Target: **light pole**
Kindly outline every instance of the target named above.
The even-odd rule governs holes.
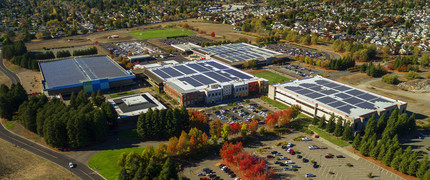
[[[379,170],[380,172],[379,176],[379,180],[381,179],[381,175],[382,169],[380,168]]]

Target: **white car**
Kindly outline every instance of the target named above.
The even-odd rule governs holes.
[[[309,146],[310,151],[311,150],[318,149],[318,147],[316,146]]]
[[[306,177],[317,177],[311,173],[309,173],[304,176]]]
[[[291,160],[287,160],[289,161],[285,161],[285,164],[296,164]]]
[[[70,168],[74,168],[75,166],[76,165],[71,162],[69,162],[69,166]]]
[[[305,137],[301,139],[303,140],[301,141],[310,141],[312,140],[307,137]]]

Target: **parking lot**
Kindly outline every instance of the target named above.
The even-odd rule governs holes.
[[[154,47],[143,41],[133,41],[129,42],[124,42],[110,43],[100,44],[101,46],[109,51],[111,51],[115,56],[116,57],[121,56],[125,57],[130,52],[134,55],[138,55],[146,53],[151,54],[156,54],[161,53],[161,51],[158,47]]]
[[[324,52],[321,52],[309,49],[291,45],[283,43],[278,43],[276,44],[269,44],[262,46],[265,48],[279,52],[280,52],[287,55],[291,57],[301,56],[301,55],[305,56],[309,56],[310,58],[317,59],[325,59],[329,60],[330,59],[330,55]]]
[[[264,120],[267,115],[270,111],[262,107],[258,107],[258,105],[253,103],[249,104],[239,103],[240,104],[236,107],[220,106],[223,107],[219,110],[208,110],[205,112],[211,116],[208,117],[212,120],[220,119],[222,123],[232,123],[237,121],[239,122],[243,122],[247,121],[249,122],[252,120]]]
[[[304,135],[301,133],[293,133],[285,136],[282,140],[290,142],[295,145],[291,148],[296,152],[300,152],[293,155],[288,154],[287,151],[278,146],[274,146],[274,142],[268,142],[268,146],[273,147],[263,154],[257,153],[257,154],[268,159],[270,166],[274,168],[277,174],[280,174],[280,177],[287,177],[293,179],[306,179],[305,174],[311,173],[316,176],[314,179],[337,179],[341,180],[346,179],[356,180],[357,179],[370,179],[368,176],[370,172],[374,178],[387,179],[397,180],[404,179],[366,160],[350,154],[344,151],[342,152],[322,142],[322,140],[313,138],[310,137],[311,141],[293,141],[293,138],[300,135]],[[277,151],[294,162],[294,165],[298,165],[298,171],[295,172],[291,171],[284,171],[284,168],[292,168],[292,163],[287,166],[283,166],[274,163],[277,161],[284,162],[287,160],[276,160],[276,158],[267,158],[266,156],[271,154],[271,151]],[[318,149],[310,150],[309,147],[313,145],[327,149]],[[325,158],[329,154],[333,154],[333,158]],[[316,169],[310,161],[316,161]],[[347,166],[347,163],[351,163],[352,167]],[[303,162],[304,157],[309,162]],[[340,155],[345,158],[336,158]],[[297,155],[301,155],[302,157],[298,159]],[[246,149],[249,150],[254,151],[257,149]]]

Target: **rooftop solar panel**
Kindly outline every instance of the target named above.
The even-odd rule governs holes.
[[[343,99],[350,98],[351,96],[344,93],[339,93],[337,94],[334,95]]]
[[[50,62],[40,63],[41,71],[43,72],[44,78],[48,87],[49,88],[67,85],[71,83],[80,83],[80,80],[86,79],[86,77],[82,74],[78,68],[72,60],[68,60],[70,61],[54,61]],[[62,67],[68,67],[66,68],[60,68]]]
[[[231,74],[242,79],[249,79],[253,77],[248,75],[247,75],[238,71],[234,69],[229,69],[224,71],[226,71],[226,72]]]
[[[216,83],[216,82],[204,76],[199,74],[199,75],[192,76],[192,78],[196,80],[205,85]]]
[[[160,70],[153,70],[154,73],[161,77],[165,79],[167,78],[171,78],[170,77],[169,75],[165,73]]]
[[[213,72],[208,72],[204,73],[205,75],[211,78],[216,80],[217,81],[221,83],[222,82],[226,82],[231,80],[229,79],[228,79],[220,75]]]
[[[330,83],[326,83],[322,85],[330,88],[332,88],[337,86],[339,85],[334,83],[328,82]]]
[[[323,80],[316,80],[315,82],[318,84],[322,85],[324,84],[331,83],[329,81]]]
[[[178,76],[185,75],[176,70],[170,67],[168,67],[166,68],[160,69],[167,74],[172,77],[176,77]]]
[[[334,102],[327,104],[330,106],[335,108],[341,106],[345,105],[345,103],[340,101],[332,101]]]
[[[349,114],[350,112],[351,114],[351,109],[355,107],[350,105],[349,105],[346,105],[342,106],[336,108],[344,112]]]
[[[203,67],[196,64],[188,64],[185,66],[187,66],[197,71],[198,72],[205,72],[210,70],[208,69]]]
[[[193,86],[196,87],[203,85],[203,84],[189,77],[182,77],[184,78],[180,78],[179,80],[184,81]]]
[[[217,73],[231,80],[234,80],[239,78],[233,76],[232,78],[232,75],[223,71],[214,71]]]
[[[308,88],[318,92],[322,90],[321,86],[317,85],[313,87]]]
[[[323,97],[319,99],[317,99],[317,100],[325,104],[328,104],[335,101],[338,101],[334,99],[326,96],[327,97]]]
[[[354,97],[350,97],[352,98],[344,99],[343,101],[347,102],[353,105],[363,102],[363,101]]]
[[[323,91],[318,91],[321,93],[326,95],[330,95],[336,93],[338,92],[334,90],[321,90]]]
[[[179,65],[181,66],[175,66],[174,68],[178,70],[184,74],[188,75],[191,74],[196,73],[197,72],[183,65]]]
[[[304,96],[306,96],[312,98],[317,98],[323,96],[322,94],[314,92],[315,93],[309,93]]]
[[[303,90],[303,88],[294,86],[286,86],[283,88],[296,92]]]
[[[345,92],[351,95],[356,96],[363,94],[364,92],[354,89],[355,90],[353,90]]]
[[[76,60],[79,64],[83,64],[88,68],[85,72],[91,72],[86,74],[93,74],[89,76],[93,79],[99,79],[109,77],[116,77],[127,76],[128,74],[121,68],[120,68],[105,56],[94,56],[90,57],[86,57],[76,58]]]
[[[318,85],[315,84],[305,83],[301,83],[300,86],[302,86],[308,88],[313,87]]]
[[[332,88],[340,91],[346,91],[351,89],[351,88],[341,85],[340,86],[334,87]]]
[[[377,98],[377,97],[372,95],[368,93],[364,93],[364,94],[358,96],[356,96],[365,100],[371,100]]]
[[[366,102],[363,102],[355,105],[361,108],[368,109],[375,109],[374,105],[370,103]]]
[[[377,98],[375,99],[370,100],[370,102],[374,103],[375,102],[391,102],[382,98]]]
[[[206,63],[208,64],[219,69],[227,69],[228,67],[214,61],[211,61]]]
[[[314,92],[312,91],[307,89],[303,89],[303,90],[296,92],[299,94],[303,95]]]

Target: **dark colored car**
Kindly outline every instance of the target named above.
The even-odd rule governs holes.
[[[333,158],[333,155],[327,155],[324,157],[328,159],[329,158]]]
[[[270,155],[265,156],[268,158],[274,158],[274,156]]]
[[[309,160],[305,158],[304,158],[301,160],[305,163],[309,162]]]
[[[342,155],[337,155],[336,158],[346,158]]]
[[[298,157],[299,159],[303,157],[301,155],[297,155],[297,159]]]

